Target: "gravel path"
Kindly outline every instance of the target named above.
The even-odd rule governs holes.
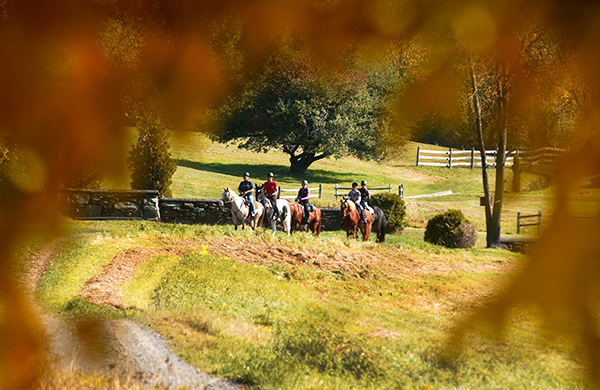
[[[79,371],[87,373],[96,373],[134,379],[141,384],[160,385],[170,388],[186,387],[192,389],[240,390],[245,387],[200,372],[190,365],[182,361],[168,349],[163,339],[155,332],[133,321],[74,317],[63,317],[52,314],[46,314],[34,304],[46,333],[49,350],[59,368]],[[33,303],[33,294],[37,287],[40,278],[51,263],[60,242],[49,246],[31,259],[29,270],[23,280],[25,291]]]

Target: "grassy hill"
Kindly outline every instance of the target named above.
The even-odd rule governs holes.
[[[354,181],[367,180],[370,187],[376,187],[392,185],[392,191],[396,192],[400,184],[404,185],[405,197],[451,190],[453,195],[433,198],[407,199],[409,226],[423,227],[433,215],[451,208],[460,208],[469,219],[476,223],[479,230],[485,230],[484,209],[479,206],[479,199],[483,194],[480,169],[432,167],[415,166],[417,145],[443,150],[445,148],[408,142],[403,153],[390,161],[380,164],[351,157],[340,159],[325,159],[315,162],[304,175],[290,174],[288,155],[280,152],[256,153],[237,148],[234,144],[225,145],[212,142],[201,134],[191,133],[172,139],[173,156],[179,159],[179,167],[173,178],[172,192],[175,197],[219,198],[223,187],[227,186],[236,188],[244,171],[249,171],[255,183],[263,183],[269,170],[274,173],[276,181],[285,189],[297,189],[302,179],[308,179],[310,187],[322,185],[324,198],[313,202],[321,206],[338,206],[333,193],[335,185],[348,187]],[[547,190],[517,194],[506,193],[503,217],[503,233],[514,233],[516,229],[516,212],[534,213],[541,208],[546,216],[551,215],[550,208],[551,192]],[[524,173],[522,182],[525,187],[530,182],[538,179],[539,175]],[[495,171],[490,169],[490,180],[494,180]],[[509,169],[507,180],[509,185],[512,175]]]
[[[243,172],[249,171],[254,182],[263,183],[268,172],[273,172],[276,180],[283,189],[297,189],[303,179],[307,179],[311,188],[322,184],[324,198],[312,200],[319,206],[339,206],[334,196],[335,184],[347,187],[354,181],[368,180],[369,187],[375,187],[392,185],[392,191],[396,192],[400,184],[404,185],[405,197],[451,190],[453,195],[430,198],[406,199],[408,224],[413,227],[423,227],[433,215],[451,208],[459,208],[481,231],[485,230],[484,208],[479,205],[479,200],[483,193],[480,169],[415,166],[417,146],[446,151],[444,147],[408,142],[402,154],[381,164],[371,161],[364,161],[351,157],[339,159],[325,159],[315,162],[304,175],[290,174],[288,156],[280,152],[256,153],[241,149],[234,144],[214,143],[202,134],[194,132],[171,137],[172,157],[179,159],[179,166],[173,178],[172,193],[173,197],[210,198],[220,198],[224,187],[237,188]],[[533,191],[526,191],[528,187],[536,188],[539,182],[549,180],[548,176],[525,171],[522,176],[522,187],[526,190],[520,193],[506,192],[502,217],[502,234],[516,234],[516,212],[532,214],[542,209],[544,225],[551,220],[553,212],[553,199],[551,187]],[[600,189],[585,188],[588,183],[582,183],[582,188],[574,205],[573,213],[578,216],[586,216],[588,201],[600,198]],[[105,183],[106,188],[129,188],[129,179],[123,179]],[[507,169],[505,191],[509,191],[513,171]],[[492,167],[489,171],[492,190],[496,172]],[[535,233],[534,227],[524,233]]]

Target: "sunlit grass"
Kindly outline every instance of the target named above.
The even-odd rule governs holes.
[[[501,339],[471,334],[461,356],[450,362],[440,359],[441,350],[454,324],[474,306],[480,304],[508,280],[507,270],[498,268],[498,264],[519,266],[526,258],[503,250],[474,249],[446,249],[422,242],[422,230],[408,229],[401,235],[390,235],[386,245],[347,241],[343,232],[325,232],[319,239],[307,234],[269,236],[269,232],[236,231],[230,226],[190,226],[131,221],[109,222],[73,222],[70,227],[80,235],[78,240],[68,241],[58,255],[48,274],[43,277],[38,297],[50,310],[107,317],[121,316],[149,323],[167,339],[178,355],[201,370],[259,388],[276,389],[438,388],[442,389],[465,388],[586,388],[576,363],[568,358],[555,342],[539,330],[540,320],[523,310],[511,318],[511,330]],[[249,245],[267,243],[275,247],[310,248],[326,254],[340,251],[398,257],[397,261],[407,265],[419,263],[414,273],[394,274],[385,271],[394,263],[373,267],[356,267],[349,271],[329,270],[283,262],[264,266],[259,260],[246,264],[212,254],[208,241],[224,237],[233,238]],[[130,246],[184,246],[188,252],[182,256],[162,255],[151,258],[138,268],[137,276],[122,287],[127,310],[99,308],[77,297],[78,288],[115,254]]]

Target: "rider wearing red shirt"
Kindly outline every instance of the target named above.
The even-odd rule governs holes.
[[[273,179],[273,173],[269,172],[267,176],[267,181],[263,184],[263,188],[265,192],[266,197],[271,203],[274,211],[272,219],[279,220],[279,211],[277,207],[277,183]]]

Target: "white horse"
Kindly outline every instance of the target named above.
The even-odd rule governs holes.
[[[266,194],[264,192],[263,186],[258,186],[256,191],[257,195],[257,201],[261,203],[265,210],[265,217],[271,221],[272,231],[272,235],[275,235],[277,222],[276,220],[272,219],[274,211],[272,208],[271,202],[266,198]],[[284,230],[289,236],[291,231],[291,220],[290,203],[283,199],[277,199],[276,205],[278,209],[280,218],[283,225]]]
[[[231,211],[234,225],[236,231],[238,225],[241,224],[243,230],[245,227],[246,220],[248,220],[252,229],[262,226],[262,223],[264,215],[264,209],[262,205],[255,201],[255,216],[249,218],[250,208],[244,203],[244,198],[231,191],[229,187],[225,188],[221,198],[220,203],[221,205],[227,202],[231,202]]]

